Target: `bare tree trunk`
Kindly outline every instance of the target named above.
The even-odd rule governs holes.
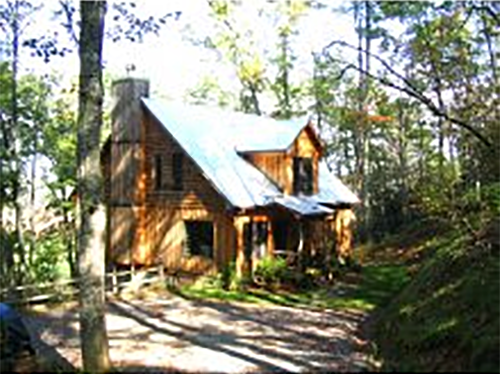
[[[7,142],[5,136],[6,136],[5,123],[1,117],[0,120],[0,127],[2,142],[0,146],[0,278],[4,281],[0,281],[0,285],[4,287],[7,286],[3,283],[6,278],[7,260],[7,252],[4,228],[4,222],[3,218],[4,204],[4,160],[7,154]]]
[[[251,97],[254,113],[260,116],[261,114],[261,112],[258,98],[257,93],[258,92],[257,89],[253,83],[249,83],[249,89],[251,93]]]
[[[80,280],[80,331],[83,367],[85,372],[106,372],[110,366],[105,316],[105,296],[104,292],[105,252],[103,233],[105,216],[102,204],[102,181],[99,152],[102,117],[103,90],[102,83],[102,50],[106,2],[80,1],[81,23],[79,53],[80,63],[78,130],[78,183],[77,228],[78,265]]]
[[[398,170],[399,177],[400,201],[402,208],[401,212],[402,216],[401,219],[402,225],[406,224],[408,216],[408,187],[407,176],[408,172],[407,167],[408,164],[407,159],[407,150],[408,146],[407,131],[407,122],[408,120],[405,113],[401,96],[398,105],[398,120],[399,124],[398,129],[398,150],[399,172]]]
[[[367,239],[370,240],[372,236],[372,209],[371,205],[370,166],[370,123],[368,110],[366,107],[366,114],[364,122],[364,130],[363,155],[364,160],[363,167],[362,195],[364,199],[365,211],[365,216],[364,218],[367,235]],[[370,1],[364,1],[365,9],[365,67],[366,75],[363,82],[363,105],[367,107],[370,88],[370,80],[369,78],[370,70],[371,34],[371,24],[372,10]]]
[[[31,166],[30,189],[30,206],[31,210],[30,215],[30,243],[28,259],[28,263],[30,267],[33,262],[33,258],[35,249],[36,242],[35,231],[35,218],[36,210],[35,206],[36,194],[36,171],[37,163],[38,141],[38,136],[37,129],[35,129],[34,150],[32,157]]]
[[[20,149],[18,131],[18,102],[17,81],[19,53],[19,39],[20,35],[19,22],[19,15],[20,1],[15,0],[12,18],[12,29],[13,37],[12,46],[13,50],[12,65],[11,108],[12,113],[11,122],[11,128],[13,144],[13,157],[12,161],[15,175],[12,191],[12,199],[14,203],[15,227],[16,240],[15,247],[18,253],[20,261],[17,268],[17,273],[15,277],[18,284],[22,284],[25,265],[25,259],[23,233],[22,226],[22,210],[19,198],[20,192],[21,167],[19,157],[19,151]]]

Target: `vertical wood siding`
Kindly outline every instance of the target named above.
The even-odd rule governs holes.
[[[114,152],[119,154],[115,163],[110,163],[111,184],[109,213],[110,217],[110,241],[109,259],[115,263],[128,264],[132,261],[140,265],[149,265],[162,261],[169,269],[201,273],[221,266],[233,258],[234,244],[234,232],[232,217],[226,209],[226,202],[205,178],[197,166],[188,155],[184,154],[183,161],[183,190],[175,190],[172,168],[174,153],[183,153],[182,148],[154,118],[146,114],[143,118],[140,145],[129,143],[119,143]],[[183,250],[186,240],[184,220],[203,220],[212,221],[214,226],[214,256],[212,260],[197,256],[185,256]],[[155,189],[153,177],[154,159],[158,154],[163,158],[161,173],[164,184],[160,190]]]
[[[249,152],[245,153],[245,158],[258,168],[279,186],[285,194],[293,194],[293,157],[307,157],[313,159],[313,194],[318,193],[318,162],[321,155],[321,147],[312,128],[306,126],[297,137],[289,149],[285,152]]]

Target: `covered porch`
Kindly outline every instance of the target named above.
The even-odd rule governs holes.
[[[331,255],[348,254],[346,249],[351,247],[351,234],[344,231],[350,230],[351,219],[347,223],[344,217],[353,215],[351,208],[338,208],[324,206],[311,197],[282,196],[263,207],[239,212],[234,218],[234,222],[236,234],[236,267],[238,275],[243,277],[252,275],[260,261],[267,256],[285,258],[289,266],[299,268],[308,265],[323,267],[331,261]]]

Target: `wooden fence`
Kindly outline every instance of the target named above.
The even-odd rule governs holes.
[[[78,295],[78,288],[79,278],[70,279],[15,287],[0,289],[0,301],[15,304],[24,304],[50,301],[56,299],[73,298]],[[138,270],[132,266],[130,270],[118,271],[115,267],[112,271],[105,274],[105,289],[107,294],[117,294],[124,290],[129,289],[133,290],[145,285],[156,283],[173,286],[179,284],[179,276],[175,274],[167,274],[163,265],[158,266]]]

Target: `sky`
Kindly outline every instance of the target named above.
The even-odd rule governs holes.
[[[175,0],[163,1],[141,0],[136,2],[136,14],[161,16],[170,12],[181,12],[180,17],[175,21],[170,17],[158,36],[153,34],[147,35],[141,43],[125,41],[114,43],[108,39],[104,41],[104,64],[106,73],[117,78],[128,76],[126,66],[132,64],[137,68],[132,75],[150,79],[153,94],[175,99],[182,99],[187,90],[191,89],[205,77],[209,76],[215,78],[225,89],[237,88],[237,80],[230,64],[218,59],[216,54],[187,40],[193,38],[203,39],[212,32],[213,23],[208,12],[207,0]],[[300,32],[295,38],[293,47],[298,57],[293,77],[299,80],[312,75],[312,52],[317,51],[334,39],[350,39],[355,37],[350,17],[325,9],[321,11],[311,11],[300,20],[299,27]],[[60,75],[64,82],[77,81],[79,65],[76,49],[61,27],[59,34],[67,44],[73,46],[74,52],[62,58],[54,58],[49,64],[45,63],[39,58],[29,56],[29,51],[25,50],[21,65],[21,71],[30,71],[37,74],[47,73]],[[274,47],[269,35],[275,35],[276,31],[274,26],[252,16],[255,3],[263,0],[241,0],[241,13],[238,18],[244,27],[252,30],[257,43],[257,49],[271,49]],[[42,3],[43,7],[39,12],[35,13],[25,32],[29,35],[52,33],[59,22],[54,20],[53,11],[58,7],[59,1],[49,0]],[[329,8],[338,7],[342,2],[332,0]],[[112,27],[113,23],[108,10],[107,27]]]

